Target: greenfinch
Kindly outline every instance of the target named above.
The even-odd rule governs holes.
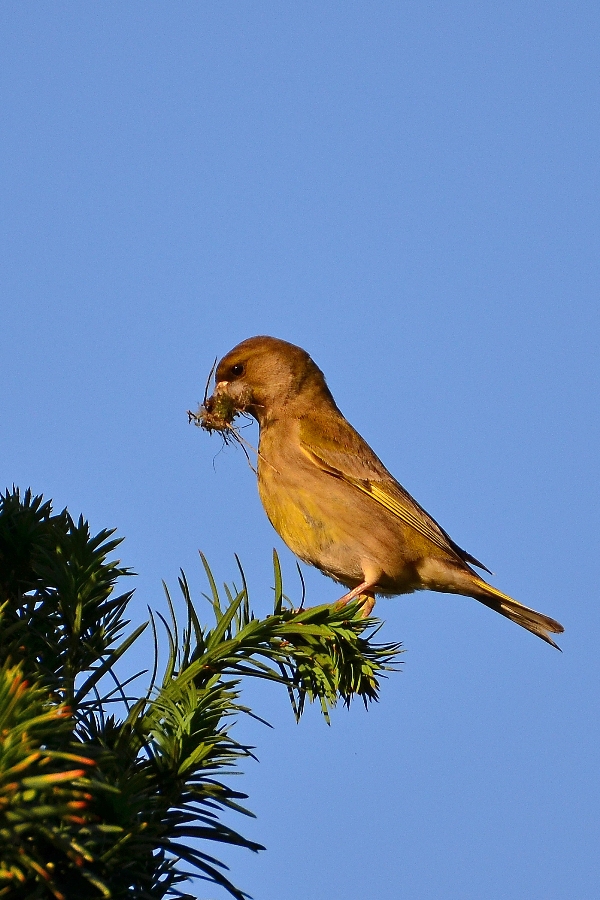
[[[256,336],[243,341],[222,358],[215,371],[215,390],[198,415],[205,428],[226,430],[237,413],[248,412],[260,425],[257,472],[259,494],[269,520],[293,554],[350,590],[337,602],[342,605],[356,598],[363,599],[363,615],[370,614],[377,595],[399,595],[425,589],[471,596],[556,647],[550,635],[563,632],[563,628],[556,620],[530,609],[487,583],[472,567],[488,570],[483,564],[458,546],[431,516],[404,489],[340,412],[321,372],[306,351],[290,343],[269,336]]]

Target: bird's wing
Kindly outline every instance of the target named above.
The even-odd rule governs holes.
[[[300,436],[301,451],[320,469],[352,486],[370,497],[407,525],[411,527],[440,549],[476,566],[492,574],[486,566],[458,546],[445,531],[392,476],[356,431],[344,419],[344,439],[343,443],[331,438],[323,440],[321,433],[315,441],[312,427],[301,427]]]

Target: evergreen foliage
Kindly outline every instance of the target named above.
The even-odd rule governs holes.
[[[125,613],[134,591],[117,592],[117,583],[131,573],[110,557],[120,542],[109,530],[93,536],[82,517],[76,523],[66,510],[54,515],[50,502],[14,489],[0,497],[0,896],[18,900],[98,900],[149,900],[166,897],[194,898],[183,889],[194,875],[225,888],[237,900],[247,897],[227,876],[225,866],[209,848],[220,843],[264,849],[221,821],[229,810],[251,815],[241,804],[247,796],[230,788],[226,778],[252,750],[231,736],[236,716],[253,713],[238,701],[244,677],[261,677],[285,686],[298,719],[307,700],[319,702],[325,717],[339,699],[348,704],[357,696],[367,704],[378,697],[378,679],[397,661],[398,644],[375,644],[373,620],[360,619],[360,605],[293,610],[284,597],[278,560],[274,554],[275,598],[273,614],[261,620],[253,616],[241,567],[241,589],[227,587],[220,594],[204,557],[215,624],[209,629],[201,624],[183,572],[178,582],[188,614],[180,626],[167,588],[168,618],[157,612],[167,635],[168,653],[163,672],[159,673],[157,616],[151,615],[156,659],[143,696],[130,696],[136,677],[121,681],[118,663],[149,623],[131,629]]]

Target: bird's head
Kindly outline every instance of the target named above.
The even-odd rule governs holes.
[[[229,402],[236,412],[247,411],[262,425],[284,408],[300,401],[302,404],[324,399],[333,403],[333,399],[326,384],[322,373],[305,350],[290,343],[269,336],[256,336],[243,341],[224,356],[218,364],[215,374],[215,390],[209,403]]]

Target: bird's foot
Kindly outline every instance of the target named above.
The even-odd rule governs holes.
[[[361,618],[366,618],[371,614],[376,602],[374,593],[369,589],[372,584],[365,582],[350,591],[335,602],[334,607],[337,609],[342,608],[357,598],[362,601],[362,607],[360,612]]]

